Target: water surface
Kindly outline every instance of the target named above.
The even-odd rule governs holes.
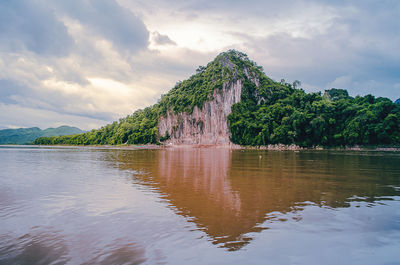
[[[217,149],[113,150],[82,148],[23,148],[1,147],[0,155],[0,264],[304,264],[400,264],[400,153],[392,152],[312,151],[288,152]]]

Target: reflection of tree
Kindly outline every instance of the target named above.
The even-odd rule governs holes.
[[[48,232],[41,232],[31,233],[15,239],[15,238],[4,236],[0,237],[1,242],[0,251],[0,264],[40,265],[55,264],[63,264],[76,263],[81,257],[85,260],[87,252],[92,250],[85,245],[75,241],[83,251],[82,257],[72,255],[65,239],[65,236],[58,232]],[[115,264],[143,264],[146,260],[144,248],[134,243],[126,243],[116,239],[112,244],[106,245],[98,251],[92,253],[96,255],[91,260],[83,263],[79,262],[79,264],[87,265],[96,264],[104,265]]]
[[[4,247],[0,248],[0,264],[65,264],[71,259],[67,256],[69,251],[61,235],[54,233],[45,233],[32,234],[27,234],[17,239],[7,238],[5,237],[1,238]]]
[[[261,230],[260,225],[275,212],[285,213],[301,210],[300,205],[310,202],[325,207],[347,207],[350,201],[356,198],[373,202],[383,196],[399,195],[400,191],[395,188],[400,186],[399,172],[400,173],[399,155],[387,153],[383,156],[378,153],[326,152],[274,152],[246,151],[223,149],[170,149],[150,151],[118,152],[118,159],[122,168],[142,172],[135,175],[135,181],[155,189],[173,206],[177,213],[188,217],[207,233],[215,244],[221,244],[231,250],[239,249],[252,239],[245,234]]]
[[[88,262],[83,263],[82,265],[86,265],[97,264],[102,265],[119,264],[123,264],[132,265],[141,264],[145,263],[146,259],[144,253],[144,249],[143,249],[132,243],[128,244],[121,244],[121,242],[114,242],[114,244],[107,247],[107,251],[105,251]]]

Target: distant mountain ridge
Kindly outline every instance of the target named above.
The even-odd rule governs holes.
[[[26,128],[10,129],[6,129],[0,130],[0,144],[30,144],[36,139],[40,137],[46,137],[57,136],[70,135],[83,133],[85,132],[76,127],[66,126],[61,126],[56,128],[49,128],[42,130],[37,127]]]

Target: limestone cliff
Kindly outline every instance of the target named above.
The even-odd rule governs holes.
[[[227,123],[233,116],[232,110],[242,100],[248,102],[249,98],[262,100],[265,95],[259,96],[258,91],[268,79],[262,72],[262,68],[248,58],[246,54],[234,50],[230,50],[220,54],[205,66],[198,67],[193,75],[183,81],[179,81],[167,93],[162,95],[156,104],[143,109],[137,110],[131,114],[99,129],[78,135],[48,138],[44,137],[36,140],[34,144],[68,144],[72,145],[125,144],[173,144],[178,145],[182,144],[193,145],[231,145],[230,139],[235,135],[236,131],[230,131],[233,125]]]
[[[176,113],[170,109],[166,114],[160,117],[158,125],[158,132],[161,137],[167,135],[170,137],[165,143],[177,145],[182,144],[192,145],[194,144],[203,145],[230,145],[230,134],[228,122],[228,116],[231,112],[231,108],[233,104],[240,102],[243,85],[243,78],[238,77],[237,68],[227,57],[222,57],[219,62],[227,69],[233,73],[230,79],[222,84],[222,88],[213,90],[212,100],[206,101],[201,108],[196,105],[191,113],[187,112]],[[258,86],[259,81],[256,75],[251,72],[249,68],[244,68],[242,72],[246,78],[250,80]]]
[[[235,80],[237,81],[229,84],[224,83],[221,91],[215,90],[214,89],[213,100],[205,102],[202,109],[195,106],[192,113],[190,114],[186,112],[176,114],[172,111],[168,111],[166,115],[161,117],[158,126],[159,134],[164,136],[168,132],[170,138],[167,142],[174,144],[203,144],[207,145],[211,144],[226,145],[230,143],[229,136],[230,138],[229,128],[227,120],[227,116],[230,114],[232,105],[240,101],[242,88],[242,80]]]
[[[325,146],[339,146],[359,144],[377,144],[398,146],[400,142],[399,123],[400,107],[388,99],[369,96],[352,98],[346,90],[336,89],[326,90],[324,96],[319,93],[309,93],[297,88],[299,81],[287,84],[283,78],[279,83],[267,76],[260,67],[245,54],[233,49],[220,54],[205,66],[198,67],[193,75],[183,81],[179,81],[153,105],[136,111],[129,115],[99,129],[77,135],[39,138],[35,140],[35,144],[94,145],[105,144],[109,145],[132,144],[217,145],[266,146],[278,145],[272,148],[282,149],[281,143],[288,149],[320,145]],[[375,110],[366,118],[363,112],[370,109]]]

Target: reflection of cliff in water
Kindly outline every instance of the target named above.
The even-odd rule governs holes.
[[[400,195],[399,187],[400,183],[400,156],[396,154],[362,153],[340,152],[270,152],[221,149],[186,149],[182,149],[124,152],[118,152],[118,159],[121,168],[135,171],[135,181],[157,190],[163,198],[167,199],[178,213],[187,217],[208,234],[213,242],[231,250],[240,248],[252,239],[245,234],[262,230],[261,225],[275,213],[298,212],[296,219],[301,219],[301,205],[312,203],[324,207],[347,207],[352,200],[363,200],[371,203],[377,200],[384,200],[383,195],[388,196]]]

